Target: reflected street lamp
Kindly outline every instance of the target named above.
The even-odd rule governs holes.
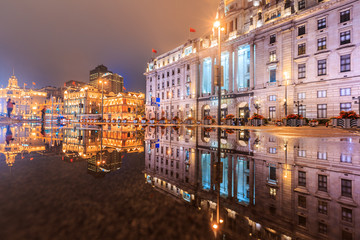
[[[99,82],[102,86],[102,95],[101,99],[102,97],[101,110],[101,119],[103,122],[103,117],[104,111],[103,113],[104,105],[104,84],[107,84],[107,82],[103,80],[99,80]]]

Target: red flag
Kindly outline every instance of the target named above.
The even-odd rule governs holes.
[[[126,89],[123,85],[123,91],[126,91]]]
[[[190,32],[196,32],[196,30],[195,29],[190,27]]]
[[[34,82],[31,83],[34,85],[36,85],[36,83]]]
[[[26,82],[25,84],[24,82],[24,86],[27,86]]]
[[[157,50],[153,49],[152,50],[153,53],[157,53]]]
[[[73,80],[72,85],[76,86],[76,84]]]

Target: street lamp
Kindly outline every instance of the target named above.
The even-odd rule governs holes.
[[[216,85],[218,86],[218,138],[217,160],[216,169],[216,173],[217,179],[215,187],[217,194],[217,219],[216,224],[213,225],[214,229],[217,229],[218,226],[220,221],[220,182],[219,180],[220,172],[221,152],[221,142],[220,144],[221,138],[221,127],[220,129],[221,123],[221,77],[222,75],[221,66],[221,24],[220,20],[218,20],[214,22],[214,28],[219,30],[218,31],[218,55],[216,69],[216,75],[214,76],[216,81]]]
[[[216,67],[217,71],[215,72],[217,73],[215,76],[217,82],[218,90],[218,124],[220,127],[221,123],[221,73],[222,75],[221,68],[221,22],[218,20],[214,22],[214,28],[217,29],[218,29],[218,55]]]
[[[358,104],[359,108],[359,113],[357,114],[360,114],[360,96],[356,97],[352,97],[353,100],[357,100],[353,103]]]
[[[300,100],[296,100],[298,101],[294,101],[294,104],[297,108],[297,113],[300,117],[300,106],[303,106],[302,103],[304,101]]]
[[[257,114],[259,114],[259,109],[261,108],[259,100],[256,100],[254,104],[255,109],[257,110]]]
[[[103,117],[104,111],[103,113],[104,105],[104,84],[107,84],[107,82],[103,80],[99,80],[99,82],[102,86],[102,96],[101,111],[101,119],[103,122]]]

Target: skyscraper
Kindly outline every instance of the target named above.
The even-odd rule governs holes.
[[[122,76],[118,74],[109,71],[107,67],[103,65],[98,65],[96,68],[90,71],[90,75],[89,80],[90,84],[99,89],[103,88],[102,87],[100,82],[101,78],[105,80],[106,84],[104,84],[104,90],[110,93],[111,92],[117,94],[124,91],[124,80]]]

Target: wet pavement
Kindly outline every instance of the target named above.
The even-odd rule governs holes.
[[[0,239],[247,239],[360,239],[359,221],[360,137],[347,132],[329,129],[317,129],[309,135],[299,128],[236,129],[198,128],[193,127],[125,126],[111,125],[102,127],[77,125],[59,127],[24,124],[20,125],[5,126],[0,129],[0,220]]]

